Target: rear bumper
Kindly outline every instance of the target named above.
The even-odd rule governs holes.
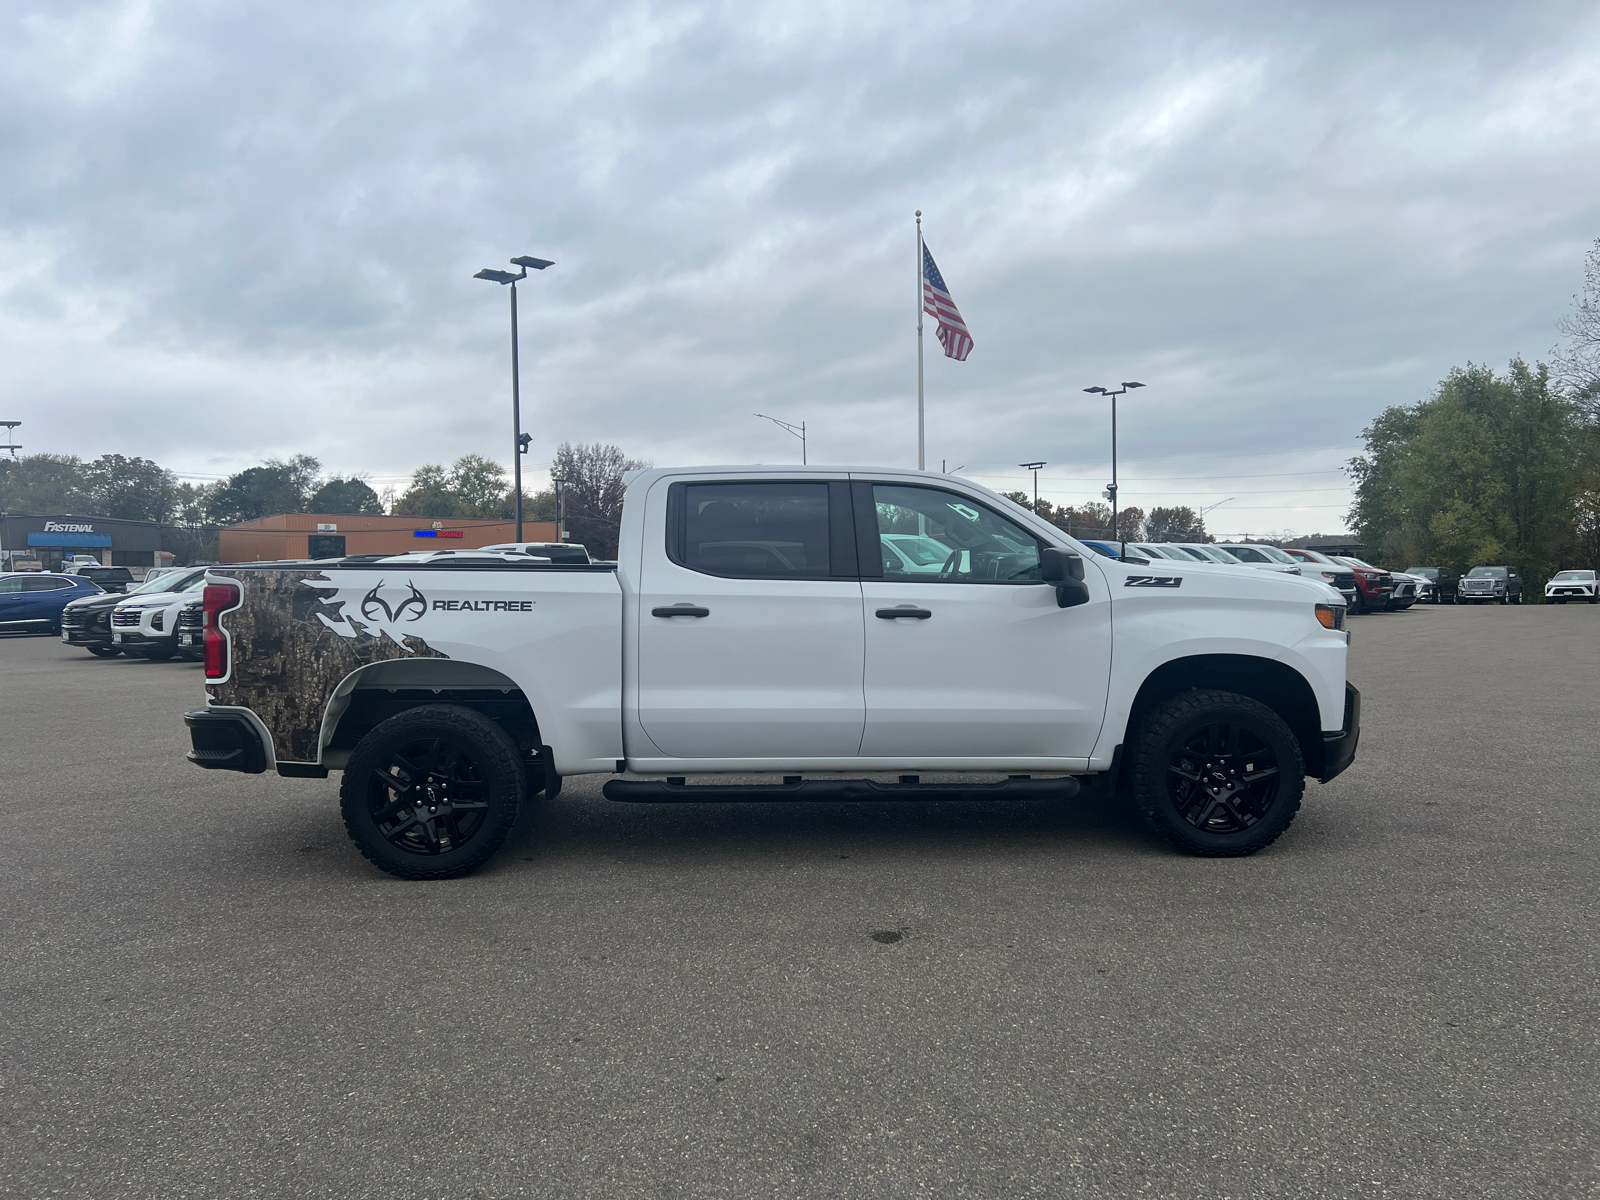
[[[185,713],[184,720],[190,732],[193,749],[185,755],[189,761],[202,768],[231,770],[246,773],[264,773],[267,766],[267,754],[262,739],[255,726],[243,712],[235,710],[198,709]]]
[[[1338,732],[1323,732],[1324,749],[1323,770],[1318,782],[1326,783],[1343,772],[1354,761],[1360,734],[1360,717],[1361,699],[1359,691],[1347,681],[1345,695],[1345,712],[1344,727]]]

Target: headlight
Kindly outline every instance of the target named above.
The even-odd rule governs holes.
[[[1341,605],[1316,604],[1315,609],[1315,614],[1319,623],[1326,628],[1334,630],[1342,629],[1344,624],[1345,607]]]

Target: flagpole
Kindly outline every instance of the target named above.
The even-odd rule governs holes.
[[[921,229],[921,211],[916,209],[917,253],[916,273],[917,278],[917,466],[920,471],[925,469],[924,371],[923,348],[923,320],[924,298],[923,288],[924,268],[924,253]]]

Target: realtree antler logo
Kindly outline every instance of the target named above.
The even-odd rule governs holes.
[[[385,620],[391,623],[398,621],[402,615],[414,609],[414,613],[405,619],[413,622],[427,613],[427,600],[409,580],[406,584],[411,594],[393,607],[378,594],[384,583],[381,579],[362,599],[360,609],[363,619],[374,620],[376,611],[381,611]]]

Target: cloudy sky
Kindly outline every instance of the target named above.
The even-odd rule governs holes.
[[[1095,499],[1108,474],[1109,413],[1083,386],[1143,380],[1119,410],[1124,501],[1140,505],[1228,502],[1208,521],[1214,532],[1339,530],[1349,497],[1338,468],[1381,407],[1420,400],[1452,364],[1548,355],[1600,223],[1600,9],[1591,3],[876,3],[573,3],[447,2],[11,3],[0,10],[0,418],[21,420],[25,451],[144,454],[192,478],[216,477],[271,456],[313,453],[331,470],[398,484],[419,464],[478,450],[510,464],[507,295],[471,273],[529,252],[557,263],[521,288],[525,421],[539,466],[561,440],[608,441],[657,464],[796,460],[797,443],[752,412],[808,423],[812,462],[915,464],[915,211],[977,344],[968,362],[946,361],[928,331],[928,457],[1003,490],[1022,485],[1021,460],[1046,459],[1040,491],[1063,503]]]

